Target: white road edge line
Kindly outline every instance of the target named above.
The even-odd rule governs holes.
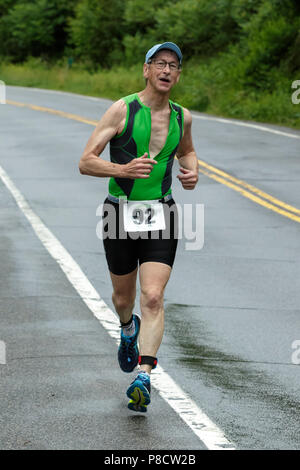
[[[40,241],[55,261],[57,262],[69,281],[94,315],[109,334],[118,344],[120,335],[119,322],[117,317],[101,298],[79,266],[60,242],[33,211],[24,197],[14,184],[7,174],[4,169],[0,166],[0,176],[3,182],[14,198],[17,204],[29,222]],[[158,391],[160,395],[175,411],[205,445],[210,450],[235,450],[235,446],[227,440],[223,433],[196,404],[187,395],[162,368],[159,364],[152,375],[152,384]]]
[[[238,120],[234,121],[229,119],[212,117],[206,116],[202,116],[192,113],[193,118],[207,120],[209,120],[226,124],[230,124],[245,127],[253,128],[262,131],[273,133],[275,134],[293,138],[300,139],[300,135],[290,133],[266,127],[261,125],[255,124],[239,121]]]
[[[274,129],[258,124],[250,123],[242,121],[225,118],[220,118],[208,115],[204,115],[196,114],[195,111],[191,111],[193,118],[211,121],[219,122],[224,124],[228,124],[256,129],[261,131],[268,132],[287,137],[293,138],[300,139],[300,135]],[[102,98],[79,94],[77,93],[68,92],[56,90],[37,88],[33,87],[29,87],[13,86],[13,88],[19,88],[25,90],[35,91],[43,93],[67,95],[74,97],[84,98],[88,100],[102,102],[109,104],[114,102],[106,98]],[[297,132],[296,128],[294,132]]]

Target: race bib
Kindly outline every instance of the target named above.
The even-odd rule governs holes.
[[[157,201],[128,201],[124,205],[124,209],[123,213],[124,219],[124,227],[125,231],[130,232],[141,232],[159,230],[164,230],[166,225],[165,224],[165,219],[163,207],[163,204]]]

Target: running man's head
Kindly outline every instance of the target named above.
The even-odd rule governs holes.
[[[158,44],[149,49],[146,55],[144,67],[144,77],[146,80],[147,86],[150,86],[161,92],[169,92],[174,85],[179,81],[181,69],[182,55],[180,48],[175,44],[171,42],[165,42],[167,43]]]

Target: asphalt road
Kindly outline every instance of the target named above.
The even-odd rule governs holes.
[[[293,343],[300,338],[300,223],[261,205],[227,186],[201,173],[196,191],[184,191],[175,177],[179,170],[177,161],[174,165],[173,191],[175,200],[180,203],[204,204],[204,244],[201,250],[186,250],[186,240],[180,240],[175,266],[165,294],[166,325],[165,334],[158,361],[171,377],[223,432],[236,449],[300,449],[300,364]],[[124,374],[119,370],[116,357],[116,344],[97,320],[37,237],[5,185],[0,179],[0,301],[0,340],[6,344],[6,364],[1,364],[0,449],[204,449],[208,448],[154,388],[148,415],[133,414],[127,408],[126,389],[134,374]],[[78,162],[87,140],[93,129],[92,125],[25,107],[0,104],[0,164],[35,212],[75,260],[107,305],[112,309],[111,288],[102,243],[96,236],[96,210],[107,194],[107,180],[79,175]],[[193,136],[198,158],[300,210],[300,133],[291,129],[262,125],[280,133],[208,119],[194,112]],[[7,87],[7,99],[62,111],[97,121],[110,105],[109,101],[50,91]]]

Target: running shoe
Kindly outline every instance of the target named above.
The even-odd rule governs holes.
[[[123,371],[128,373],[132,372],[138,363],[139,352],[137,342],[140,326],[140,317],[134,314],[133,318],[135,322],[135,332],[132,336],[128,336],[124,335],[121,328],[121,340],[120,345],[118,351],[118,359],[120,367]]]
[[[130,400],[128,404],[128,408],[133,411],[140,412],[147,412],[147,407],[150,403],[150,394],[151,392],[150,377],[145,371],[141,371],[134,380],[129,387],[127,391],[127,395]]]

